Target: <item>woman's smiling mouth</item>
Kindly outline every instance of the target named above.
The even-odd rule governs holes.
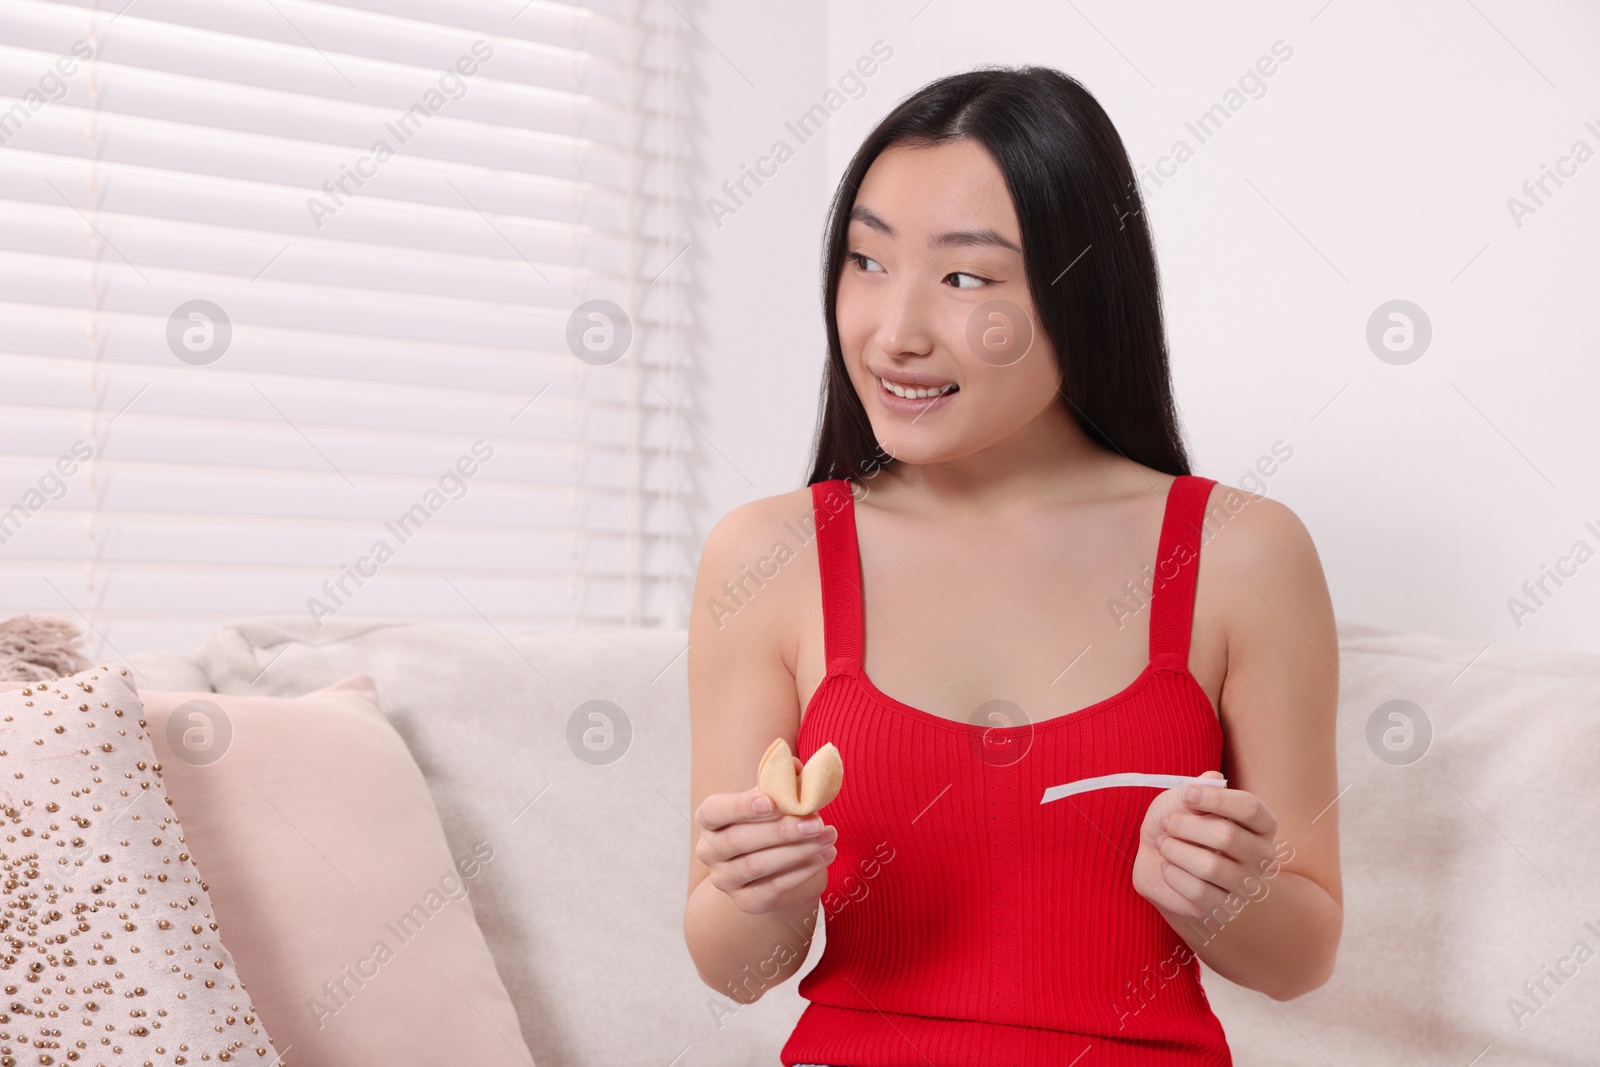
[[[894,381],[874,374],[880,406],[890,413],[917,417],[930,411],[946,405],[959,390],[959,386],[952,382],[926,385],[912,385]]]

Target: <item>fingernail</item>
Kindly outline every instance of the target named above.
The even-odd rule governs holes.
[[[772,809],[772,802],[770,798],[764,794],[758,796],[754,799],[752,807],[757,814],[763,814],[770,813]]]
[[[812,816],[804,819],[799,823],[799,828],[802,833],[810,835],[816,834],[820,832],[824,823],[818,816]]]
[[[1194,804],[1198,804],[1202,797],[1202,791],[1200,787],[1196,786],[1190,786],[1185,788],[1183,798],[1187,803]]]
[[[1168,835],[1164,834],[1159,834],[1154,840],[1155,847],[1159,848],[1166,839]]]
[[[1164,831],[1168,829],[1168,821],[1171,815],[1163,815],[1158,824],[1160,829]]]

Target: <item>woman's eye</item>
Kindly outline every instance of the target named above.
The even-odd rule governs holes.
[[[881,265],[871,258],[859,253],[848,253],[849,258],[853,260],[860,269],[864,270],[881,269]]]
[[[953,272],[945,277],[947,280],[952,278],[959,279],[968,279],[971,284],[965,284],[959,281],[955,285],[956,288],[965,289],[975,288],[982,284],[987,280],[976,275],[962,272]]]

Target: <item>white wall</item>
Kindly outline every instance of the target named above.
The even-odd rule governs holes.
[[[697,355],[696,423],[701,435],[699,534],[703,536],[721,515],[741,502],[804,485],[825,345],[820,312],[817,265],[828,186],[828,149],[819,137],[803,144],[785,129],[785,123],[811,106],[822,87],[826,42],[823,8],[815,3],[763,0],[760,19],[752,18],[750,4],[716,0],[684,9],[698,31],[698,164],[687,197],[694,203]],[[737,203],[721,189],[759,161],[781,137],[796,150],[760,188],[745,182],[752,195]],[[715,197],[735,211],[715,219],[705,202]]]
[[[897,99],[935,77],[985,63],[1051,64],[1081,79],[1109,111],[1139,169],[1151,167],[1182,137],[1196,150],[1163,185],[1145,188],[1163,270],[1176,389],[1196,472],[1233,484],[1280,439],[1294,450],[1264,490],[1293,508],[1315,536],[1339,618],[1505,646],[1600,648],[1600,555],[1586,562],[1518,627],[1506,602],[1581,541],[1600,553],[1600,481],[1592,407],[1600,386],[1591,321],[1600,202],[1600,157],[1588,161],[1517,225],[1506,202],[1583,140],[1600,152],[1600,10],[1582,3],[1334,3],[1220,5],[994,2],[975,8],[948,0],[828,4],[825,27],[806,4],[763,4],[759,22],[742,5],[716,0],[690,13],[715,48],[705,60],[705,163],[692,194],[701,203],[758,156],[877,39],[894,48],[862,98],[845,104],[825,129],[718,230],[702,212],[700,430],[703,434],[701,533],[737,502],[798,487],[806,472],[824,354],[816,271],[826,197],[858,141]],[[1399,367],[1377,359],[1364,337],[1373,310],[1396,297],[1419,304],[1433,325],[1432,343],[1420,360]],[[1184,128],[1280,40],[1293,53],[1205,144]]]

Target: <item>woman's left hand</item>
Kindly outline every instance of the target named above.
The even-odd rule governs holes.
[[[1276,844],[1277,818],[1257,795],[1243,790],[1221,787],[1193,785],[1164,791],[1153,798],[1143,822],[1132,877],[1136,892],[1156,906],[1193,919],[1201,919],[1220,907],[1231,894],[1248,897],[1246,878],[1256,884],[1277,859]],[[1201,777],[1223,777],[1220,771],[1206,771]],[[1185,800],[1186,791],[1199,794],[1194,802]]]

